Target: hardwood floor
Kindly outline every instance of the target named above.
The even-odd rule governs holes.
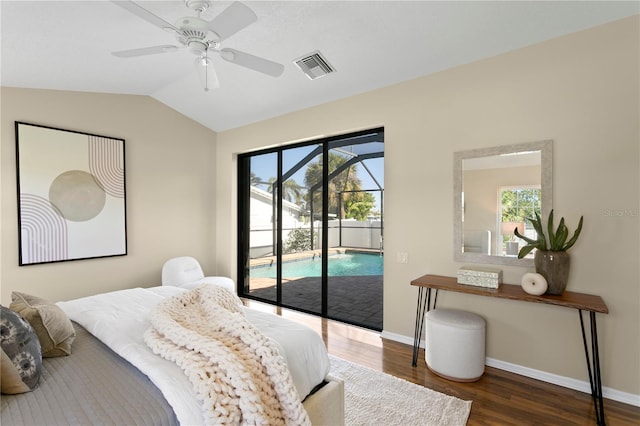
[[[253,308],[275,313],[284,317],[307,325],[321,334],[330,354],[401,378],[449,395],[473,402],[468,425],[595,425],[595,413],[590,395],[493,368],[487,367],[482,378],[475,383],[459,383],[443,379],[429,371],[424,360],[424,352],[420,350],[417,368],[411,366],[412,346],[380,338],[379,334],[368,330],[282,308],[280,308],[254,301],[244,301],[247,305]],[[615,401],[605,399],[605,412],[607,425],[640,425],[640,408]]]

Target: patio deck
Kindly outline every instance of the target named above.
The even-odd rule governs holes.
[[[328,314],[330,318],[379,331],[383,329],[383,275],[373,276],[335,276],[329,278],[328,287]],[[300,278],[288,278],[283,284],[282,293],[283,305],[294,308],[320,314],[321,306],[321,285],[320,277],[304,277]],[[258,298],[274,301],[276,300],[275,280],[271,278],[252,278],[250,295]]]

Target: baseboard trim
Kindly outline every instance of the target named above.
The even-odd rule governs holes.
[[[591,388],[589,382],[579,380],[546,372],[499,360],[487,357],[485,363],[488,366],[542,381],[589,394],[591,393]],[[640,407],[640,395],[632,394],[607,387],[603,387],[603,396],[608,399],[639,407]],[[399,334],[383,331],[380,338],[388,339],[413,346],[413,338]],[[424,342],[422,339],[419,346],[424,349]]]

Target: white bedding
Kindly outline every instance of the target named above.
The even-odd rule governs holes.
[[[57,303],[72,320],[78,323],[149,377],[160,390],[173,408],[180,423],[186,425],[203,424],[202,414],[194,392],[188,379],[177,365],[154,354],[144,342],[143,335],[150,325],[148,318],[151,311],[156,304],[165,298],[178,294],[187,290],[175,287],[164,286],[144,289],[138,288],[118,291]],[[321,337],[314,331],[305,326],[298,324],[275,315],[245,308],[246,318],[264,334],[275,342],[286,361],[301,399],[305,398],[315,386],[322,382],[329,372],[330,367],[328,355]]]

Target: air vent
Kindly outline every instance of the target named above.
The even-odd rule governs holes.
[[[310,80],[313,80],[326,75],[335,71],[319,51],[317,51],[296,60],[294,62],[304,73]]]

